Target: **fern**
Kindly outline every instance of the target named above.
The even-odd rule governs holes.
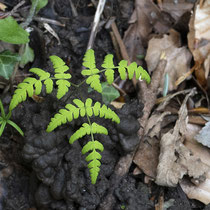
[[[39,95],[41,93],[42,85],[42,81],[48,81],[48,93],[51,93],[52,91],[53,82],[52,81],[50,78],[50,74],[46,72],[41,69],[37,68],[33,68],[29,71],[39,76],[39,79],[29,77],[23,80],[23,82],[18,85],[16,90],[15,91],[11,101],[10,104],[9,110],[11,111],[12,110],[20,103],[26,100],[27,96],[27,95],[32,98],[33,94]]]
[[[70,68],[66,65],[65,65],[64,61],[60,58],[59,57],[54,55],[55,56],[50,56],[50,59],[53,64],[54,69],[56,74],[53,76],[57,79],[56,84],[58,87],[57,96],[55,96],[59,99],[63,97],[68,91],[71,84],[71,83],[67,80],[71,78],[71,74],[69,73],[64,73]]]
[[[115,68],[113,61],[113,55],[109,54],[110,55],[106,55],[104,60],[104,64],[103,62],[102,67],[106,69],[105,74],[107,81],[109,84],[112,84],[114,80],[114,72],[113,68]]]
[[[101,164],[99,160],[101,159],[101,155],[96,151],[98,150],[102,152],[104,149],[103,145],[98,141],[96,140],[88,142],[85,146],[84,146],[82,150],[82,154],[84,154],[90,151],[93,151],[86,157],[86,161],[88,162],[90,161],[89,165],[88,163],[88,168],[90,169],[91,183],[94,184],[95,184],[100,170],[100,168],[99,168]]]
[[[144,80],[148,83],[150,83],[150,77],[146,70],[145,70],[140,66],[138,67],[136,62],[132,62],[129,66],[126,60],[121,60],[118,65],[119,66],[115,66],[113,62],[113,55],[109,54],[105,56],[103,64],[101,66],[105,69],[100,71],[96,68],[95,62],[95,58],[94,51],[90,49],[86,51],[83,61],[83,66],[84,66],[88,69],[82,70],[81,74],[84,76],[87,76],[86,81],[87,84],[89,85],[95,90],[100,93],[102,92],[102,86],[101,86],[99,73],[105,71],[105,75],[106,79],[109,84],[112,84],[114,80],[114,69],[117,69],[119,73],[122,80],[126,80],[127,76],[128,73],[128,78],[130,81],[133,77],[135,72],[136,78],[137,79]]]
[[[39,68],[33,68],[29,70],[29,71],[35,74],[40,78],[38,79],[30,77],[29,77],[23,80],[23,82],[18,85],[11,100],[9,109],[10,111],[14,109],[18,104],[26,100],[27,96],[32,97],[35,93],[35,95],[39,95],[41,92],[42,88],[42,84],[43,82],[46,88],[46,93],[49,94],[53,91],[53,81],[50,77],[49,73]],[[71,84],[71,83],[67,80],[71,78],[71,74],[67,73],[65,73],[69,68],[65,64],[62,59],[56,56],[51,56],[50,58],[53,64],[54,70],[55,70],[55,74],[53,79],[57,79],[56,84],[58,86],[57,97],[59,99],[63,97],[68,91]]]
[[[85,103],[78,99],[74,99],[73,102],[77,105],[75,106],[71,104],[68,104],[64,107],[67,109],[60,109],[58,114],[57,112],[53,118],[51,118],[51,122],[49,124],[47,128],[47,132],[51,132],[52,131],[59,126],[66,123],[67,121],[70,122],[74,119],[76,119],[80,116],[82,117],[86,116],[90,117],[93,115],[97,117],[108,119],[109,119],[117,123],[120,123],[120,120],[116,113],[109,108],[105,105],[104,104],[101,108],[101,104],[98,102],[96,102],[92,107],[92,99],[88,98]]]
[[[95,59],[94,50],[90,49],[85,53],[85,55],[83,61],[83,66],[88,68],[89,69],[82,70],[81,74],[84,76],[88,76],[86,80],[86,83],[92,87],[95,90],[100,93],[102,92],[102,87],[100,81],[100,76],[98,75],[99,71],[96,67],[95,63]]]
[[[92,134],[96,134],[96,133],[108,135],[108,132],[106,128],[102,126],[97,124],[98,123],[93,123],[90,125],[86,123],[83,123],[82,127],[75,132],[70,138],[69,140],[70,144],[75,143],[73,142],[80,138],[81,138],[86,135],[90,135],[92,132]]]
[[[89,123],[83,123],[81,127],[70,137],[69,142],[71,145],[77,140],[84,137],[86,135],[90,135],[91,139],[82,149],[82,154],[89,153],[86,158],[90,172],[91,182],[95,185],[100,169],[101,153],[104,149],[103,145],[98,141],[94,139],[94,134],[101,134],[108,135],[108,132],[106,128],[94,122],[90,122],[90,117],[98,117],[112,120],[113,122],[120,123],[120,120],[116,113],[105,105],[99,102],[93,103],[92,98],[87,98],[85,102],[78,99],[74,99],[72,104],[67,104],[64,108],[59,110],[51,119],[46,131],[50,132],[60,126],[80,117],[86,117]],[[29,71],[37,76],[38,78],[29,77],[23,80],[23,82],[18,85],[11,100],[9,109],[10,111],[6,118],[3,110],[0,117],[0,134],[2,133],[7,122],[18,130],[21,134],[23,134],[20,128],[9,119],[12,110],[20,103],[24,101],[29,97],[40,94],[44,84],[46,89],[46,93],[48,94],[52,93],[54,86],[54,80],[57,87],[57,93],[56,97],[59,99],[63,97],[68,92],[71,84],[77,87],[84,83],[77,85],[70,82],[71,74],[66,72],[70,69],[69,68],[62,59],[55,55],[50,57],[54,69],[54,73],[52,77],[48,72],[38,68],[33,68]],[[85,78],[85,82],[95,90],[100,93],[102,92],[102,86],[100,80],[100,74],[104,71],[106,80],[109,84],[113,84],[115,70],[119,71],[120,78],[124,81],[127,77],[131,80],[135,73],[136,79],[142,79],[149,83],[150,81],[150,76],[141,66],[137,66],[136,61],[130,64],[125,60],[120,61],[116,67],[114,64],[113,59],[113,55],[110,54],[105,56],[103,63],[101,66],[104,69],[100,70],[96,67],[94,50],[90,49],[85,54],[83,60],[83,65],[85,68],[81,73]],[[0,104],[2,111],[2,105]]]

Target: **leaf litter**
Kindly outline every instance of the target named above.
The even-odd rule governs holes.
[[[164,75],[167,73],[169,77],[168,86],[168,95],[160,100],[163,102],[158,106],[155,103],[146,118],[143,134],[139,131],[141,141],[132,161],[137,165],[132,174],[137,175],[143,172],[148,179],[153,180],[159,185],[176,187],[180,182],[182,188],[189,198],[196,199],[206,204],[210,203],[208,182],[210,166],[205,160],[208,159],[209,148],[205,147],[196,141],[194,137],[201,129],[199,118],[199,107],[203,105],[203,101],[208,101],[208,92],[202,96],[198,104],[194,97],[201,95],[200,90],[204,93],[207,89],[207,80],[209,76],[210,57],[209,38],[208,33],[209,29],[209,1],[204,1],[203,5],[189,1],[178,1],[164,0],[158,1],[156,6],[153,1],[141,1],[135,0],[135,8],[130,20],[130,26],[125,33],[124,40],[130,59],[136,61],[140,65],[144,64],[144,60],[137,55],[144,55],[148,71],[152,76],[156,73],[161,53],[165,53],[166,62],[158,89],[157,97],[160,97],[164,87],[165,79]],[[147,87],[141,84],[139,86],[141,95],[140,100],[146,101],[151,100],[148,96],[150,86]],[[186,86],[192,79],[198,84],[198,94],[194,89],[190,90],[185,90]],[[198,111],[197,113],[190,113],[189,100],[194,101],[193,105]],[[196,127],[194,135],[188,128],[190,119],[195,119],[191,125]],[[196,143],[193,149],[189,145],[189,137]],[[174,101],[180,105],[173,109]],[[156,16],[155,22],[152,18],[151,13]],[[182,94],[187,94],[183,100]],[[168,20],[165,19],[168,14]],[[143,110],[148,110],[147,107]],[[167,118],[169,121],[167,125]]]

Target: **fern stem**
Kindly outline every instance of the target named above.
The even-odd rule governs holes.
[[[90,133],[91,135],[91,141],[94,141],[94,136],[92,132],[92,125],[90,119],[88,115],[85,116],[87,116],[88,124],[90,125],[91,129]]]

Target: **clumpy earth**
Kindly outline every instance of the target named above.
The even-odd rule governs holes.
[[[82,117],[66,125],[61,126],[51,133],[46,133],[46,128],[54,114],[67,103],[71,103],[74,98],[82,97],[84,99],[90,96],[94,102],[102,100],[98,94],[87,93],[87,87],[76,91],[72,86],[68,95],[61,100],[57,100],[54,93],[50,96],[46,95],[44,89],[42,95],[43,99],[40,103],[30,99],[20,105],[14,110],[12,118],[24,131],[25,137],[20,137],[9,125],[0,139],[0,210],[92,210],[99,209],[113,183],[111,181],[116,164],[120,158],[134,150],[139,141],[137,133],[141,125],[136,120],[142,116],[143,104],[134,97],[129,99],[122,109],[117,110],[110,106],[120,116],[121,122],[118,126],[109,120],[95,118],[94,120],[108,129],[110,135],[95,135],[97,139],[104,145],[99,176],[96,185],[91,185],[89,171],[85,157],[81,152],[82,147],[89,140],[87,136],[69,145],[69,138],[85,121]],[[77,7],[78,16],[74,17],[68,0],[51,0],[46,8],[42,9],[38,15],[65,23],[65,27],[51,25],[61,40],[61,44],[50,34],[44,32],[42,23],[33,21],[31,25],[33,29],[30,39],[30,46],[34,49],[35,61],[27,66],[18,73],[23,76],[28,73],[28,68],[37,67],[45,69],[49,72],[53,72],[48,57],[52,55],[58,55],[68,64],[77,84],[82,80],[80,75],[83,56],[85,52],[95,13],[94,7],[87,6],[92,2],[88,0],[80,1],[72,1]],[[144,184],[144,175],[134,176],[133,172],[134,166],[132,165],[129,172],[121,181],[114,191],[114,197],[117,201],[113,203],[113,210],[150,210],[154,209],[160,195],[164,195],[165,200],[172,202],[168,210],[210,209],[197,201],[189,201],[180,188],[165,188],[152,184]],[[116,1],[112,0],[107,2],[109,10],[105,12],[110,16],[116,16],[116,22],[122,36],[128,25],[128,20],[133,10],[133,1]],[[114,52],[110,34],[104,27],[100,27],[94,45],[97,63],[101,64],[106,54]],[[7,109],[12,95],[8,93],[2,97],[4,105]],[[19,1],[8,1],[12,9]],[[24,17],[28,11],[22,9],[19,14]]]

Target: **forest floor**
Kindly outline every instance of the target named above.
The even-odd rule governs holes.
[[[117,126],[110,122],[96,119],[108,129],[110,135],[101,138],[105,148],[102,154],[100,173],[96,185],[91,184],[85,156],[80,152],[83,144],[81,139],[70,146],[68,139],[79,126],[86,121],[80,118],[76,121],[49,133],[45,131],[50,119],[60,108],[64,107],[66,101],[71,102],[75,98],[85,98],[90,97],[95,101],[105,102],[101,95],[90,92],[86,85],[77,91],[71,86],[67,97],[57,102],[55,95],[49,96],[45,94],[28,99],[13,110],[12,119],[24,132],[24,138],[10,126],[6,126],[4,133],[0,138],[0,210],[95,210],[150,210],[173,210],[210,209],[210,188],[209,184],[210,178],[210,145],[208,141],[210,134],[208,127],[210,118],[209,101],[210,92],[209,79],[210,58],[209,53],[210,45],[209,38],[210,30],[207,23],[210,19],[209,11],[210,5],[209,1],[141,0],[107,0],[102,12],[95,36],[91,37],[98,1],[84,0],[50,0],[47,5],[34,16],[30,25],[31,29],[29,46],[34,50],[34,60],[23,67],[19,66],[13,80],[0,77],[0,97],[7,111],[14,89],[27,77],[33,75],[29,72],[29,68],[40,68],[52,73],[52,65],[49,59],[50,55],[56,55],[63,59],[68,66],[76,84],[80,83],[82,79],[81,73],[83,60],[87,47],[94,49],[97,67],[103,63],[104,57],[108,54],[114,54],[114,64],[119,63],[123,59],[130,63],[134,61],[148,71],[151,77],[151,84],[136,79],[121,81],[117,75],[114,83],[115,91],[107,96],[117,95],[109,105],[119,116],[122,122]],[[12,14],[20,23],[27,17],[31,4],[29,0]],[[1,42],[0,50],[10,50],[14,52],[20,52],[19,46]],[[0,2],[8,7],[5,11],[11,11],[20,1],[5,0]]]

